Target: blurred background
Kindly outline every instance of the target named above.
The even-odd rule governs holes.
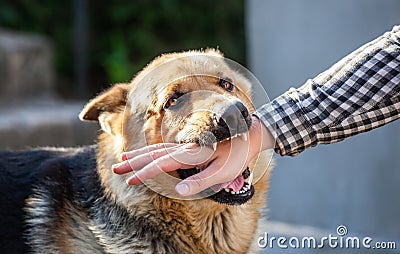
[[[85,101],[112,84],[120,82],[127,82],[151,60],[162,53],[212,47],[221,49],[231,58],[242,64],[246,63],[244,0],[228,1],[197,0],[193,1],[175,0],[101,1],[76,0],[64,1],[45,0],[38,2],[27,0],[0,0],[0,115],[0,148],[23,148],[27,146],[50,145],[67,146],[93,143],[96,137],[97,124],[79,123],[77,116]]]
[[[60,1],[0,0],[0,148],[17,149],[40,146],[74,146],[94,143],[98,133],[99,125],[79,122],[77,116],[85,101],[113,83],[128,81],[152,59],[162,53],[211,47],[218,47],[228,57],[246,66],[257,76],[272,99],[292,87],[297,87],[327,68],[358,47],[384,33],[400,22],[400,0],[341,0],[331,1],[309,0],[195,0],[191,1],[179,0],[95,1],[80,0]],[[346,225],[349,236],[371,237],[376,241],[397,241],[397,250],[333,249],[325,248],[316,250],[268,248],[262,251],[272,253],[400,253],[400,202],[398,196],[400,192],[400,121],[331,146],[320,146],[304,152],[295,158],[277,157],[277,165],[273,173],[265,218],[259,228],[261,237],[266,231],[271,236],[321,236],[335,235],[338,225]]]
[[[6,1],[2,0],[0,4],[0,24],[3,29],[9,29],[42,35],[51,40],[53,47],[53,66],[57,74],[55,87],[58,93],[65,97],[77,98],[77,96],[92,95],[112,83],[129,81],[137,71],[141,69],[152,59],[162,53],[210,47],[220,47],[232,58],[245,64],[244,1],[226,1],[197,0],[193,1],[173,0],[105,1],[94,1],[82,0],[60,1],[43,0],[40,4],[27,0]]]

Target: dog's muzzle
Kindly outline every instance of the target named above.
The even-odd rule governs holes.
[[[252,123],[251,115],[249,113],[248,109],[240,102],[236,102],[236,103],[229,105],[224,111],[216,120],[217,124],[212,126],[209,130],[200,134],[195,140],[191,140],[190,142],[198,143],[203,146],[210,145],[214,143],[220,142],[243,135],[247,133]]]
[[[179,143],[197,143],[202,146],[211,146],[215,150],[217,146],[217,143],[239,137],[247,141],[247,133],[252,123],[251,116],[248,110],[243,103],[238,101],[226,106],[222,113],[223,114],[215,114],[214,124],[210,124],[211,127],[208,130],[201,133],[196,137],[191,137],[187,140],[180,140]],[[251,184],[252,178],[248,167],[244,172],[232,181],[228,183],[222,184],[222,189],[218,192],[208,197],[209,198],[220,203],[232,205],[240,205],[250,200],[253,196],[255,191],[254,186]],[[178,172],[180,179],[185,179],[200,172],[199,167],[188,169],[179,169]]]

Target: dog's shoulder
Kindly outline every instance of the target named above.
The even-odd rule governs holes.
[[[33,187],[48,178],[53,179],[59,178],[63,174],[67,173],[73,167],[88,168],[89,164],[95,164],[95,157],[94,153],[95,147],[87,147],[75,149],[62,149],[48,148],[18,151],[0,151],[0,199],[3,205],[10,203],[22,207],[24,201],[32,192]]]
[[[96,165],[95,158],[95,146],[80,148],[43,148],[19,151],[0,151],[0,203],[2,207],[0,211],[0,243],[3,250],[20,253],[27,252],[28,248],[23,237],[26,226],[24,222],[26,215],[24,211],[27,199],[38,192],[41,192],[49,186],[54,187],[46,190],[53,192],[50,196],[60,192],[59,191],[67,182],[71,182],[69,177],[76,171],[85,171],[81,169],[95,169]],[[43,185],[48,186],[43,189]]]
[[[49,199],[60,201],[66,201],[76,202],[83,206],[87,205],[86,203],[91,201],[99,192],[100,184],[96,169],[97,168],[96,157],[96,146],[88,147],[63,151],[56,150],[57,156],[49,159],[42,163],[38,169],[37,175],[40,179],[37,183],[35,189],[36,195],[39,194],[43,196],[47,195]]]
[[[59,175],[72,170],[78,170],[84,168],[91,168],[95,167],[95,146],[87,146],[89,147],[75,148],[44,148],[19,151],[0,151],[0,183],[1,187],[15,187],[24,185],[29,188],[33,185],[44,179],[49,178],[56,179]]]
[[[27,151],[22,157],[27,157],[34,162],[33,165],[22,167],[19,175],[24,174],[29,175],[32,192],[30,196],[35,195],[49,196],[53,200],[61,201],[66,199],[73,200],[78,200],[85,199],[85,197],[78,197],[75,195],[89,195],[97,190],[99,186],[99,181],[96,172],[97,163],[96,162],[96,146],[89,146],[80,148],[59,148],[61,149],[50,148],[31,151]],[[30,173],[23,171],[31,171]]]

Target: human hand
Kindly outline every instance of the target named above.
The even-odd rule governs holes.
[[[266,127],[262,124],[258,118],[253,117],[253,123],[248,133],[248,139],[236,138],[219,143],[215,151],[210,147],[201,147],[196,144],[184,144],[164,143],[152,145],[136,150],[131,151],[123,154],[123,162],[113,165],[113,171],[118,174],[124,174],[135,170],[135,174],[126,181],[131,185],[136,185],[141,183],[148,179],[152,178],[162,172],[170,172],[179,169],[185,169],[197,166],[202,169],[199,173],[182,180],[175,188],[178,193],[183,196],[187,196],[196,194],[207,188],[220,184],[220,188],[226,186],[247,168],[249,162],[263,150],[274,147],[274,140]]]

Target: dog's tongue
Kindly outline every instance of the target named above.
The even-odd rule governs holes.
[[[233,190],[234,192],[238,192],[244,185],[244,177],[241,175],[239,175],[239,176],[230,182],[229,182],[222,184],[221,189],[224,188],[229,188]]]

